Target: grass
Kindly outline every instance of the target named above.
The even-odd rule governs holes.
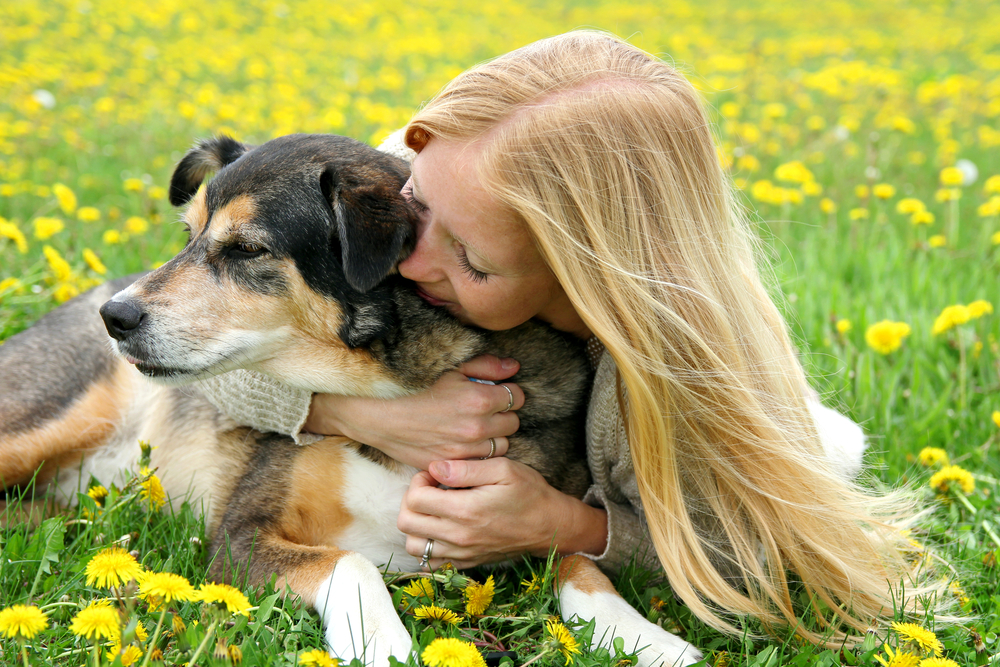
[[[294,131],[333,131],[376,143],[463,67],[541,37],[585,25],[609,29],[677,63],[706,95],[724,158],[758,225],[763,253],[807,370],[826,401],[862,423],[870,439],[868,474],[872,485],[910,485],[932,508],[915,537],[934,553],[927,565],[957,583],[954,595],[969,622],[937,629],[945,657],[962,665],[982,665],[1000,655],[1000,596],[998,588],[1000,442],[1000,313],[986,314],[935,336],[932,324],[946,306],[983,300],[1000,307],[1000,178],[1000,65],[1000,38],[988,20],[991,2],[831,2],[615,2],[479,4],[356,2],[341,7],[302,2],[54,1],[0,4],[0,281],[0,342],[21,331],[68,296],[100,281],[157,266],[180,249],[184,235],[163,195],[173,165],[195,138],[225,131],[252,143]],[[96,552],[124,539],[147,569],[179,573],[199,585],[209,568],[204,525],[192,509],[152,511],[136,483],[114,492],[103,512],[85,495],[79,507],[36,526],[9,520],[0,529],[0,606],[31,602],[47,610],[50,626],[25,645],[32,664],[78,665],[94,661],[89,646],[67,628],[83,604],[109,593],[85,584],[84,568]],[[269,586],[247,593],[254,608],[248,616],[230,616],[205,639],[213,617],[202,603],[184,602],[171,610],[165,652],[166,665],[188,662],[205,640],[197,664],[223,665],[233,656],[215,657],[218,640],[240,649],[244,664],[295,664],[303,652],[324,646],[318,618]],[[884,643],[907,651],[914,645],[898,632],[881,630],[855,651],[802,646],[792,631],[770,637],[749,621],[745,637],[724,637],[695,620],[654,574],[629,566],[615,581],[623,596],[649,617],[704,649],[711,665],[876,665]],[[564,664],[544,624],[557,607],[546,586],[532,593],[521,581],[552,578],[549,563],[533,561],[502,570],[465,573],[482,584],[492,574],[497,592],[488,613],[450,625],[419,620],[411,613],[419,604],[401,590],[409,581],[387,578],[408,627],[423,647],[438,636],[468,637],[487,649],[513,649],[519,663]],[[937,468],[917,461],[924,447],[937,447],[974,476],[975,491],[936,493],[928,484]],[[906,323],[912,332],[885,356],[867,345],[865,331],[883,319]],[[576,665],[625,665],[633,646],[574,653]],[[464,611],[460,587],[436,582],[433,602]],[[977,177],[962,185],[945,185],[946,169],[964,160],[978,168]],[[918,198],[935,221],[919,226],[897,207],[904,198]],[[0,638],[0,665],[23,662],[18,641]],[[152,631],[158,617],[140,604],[127,608]],[[592,629],[566,619],[577,640],[585,642]],[[17,507],[30,488],[8,495],[8,508]],[[95,252],[107,271],[84,258],[84,248]],[[57,219],[63,228],[46,236],[46,219]],[[895,190],[884,199],[874,194],[881,183]]]

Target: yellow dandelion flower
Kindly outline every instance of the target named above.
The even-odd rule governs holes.
[[[959,667],[958,663],[950,659],[939,657],[924,658],[920,663],[918,667]]]
[[[939,465],[949,465],[949,460],[948,456],[944,449],[932,447],[924,447],[918,455],[918,462],[922,465],[928,467]]]
[[[801,190],[804,195],[812,197],[819,196],[823,191],[823,187],[815,181],[810,180],[802,183]]]
[[[928,240],[928,245],[932,248],[939,248],[947,246],[947,238],[943,235],[933,235]]]
[[[814,180],[814,174],[800,161],[792,161],[792,162],[781,164],[775,170],[774,175],[777,180],[798,183],[803,183],[809,181]]]
[[[0,610],[0,634],[4,634],[9,638],[14,638],[20,640],[29,640],[48,627],[48,616],[36,606],[17,604]]]
[[[107,269],[96,254],[89,248],[84,248],[82,255],[85,262],[93,271],[101,275],[105,275],[107,273]]]
[[[738,158],[735,165],[737,170],[743,172],[755,172],[759,170],[761,165],[759,159],[752,155],[746,154]]]
[[[19,279],[10,277],[0,281],[0,295],[7,291],[12,291],[20,287],[21,283]]]
[[[783,117],[787,115],[787,108],[784,104],[778,103],[769,103],[763,106],[763,114],[768,118],[774,119]]]
[[[994,193],[1000,194],[1000,175],[993,175],[985,180],[983,191],[987,195]]]
[[[957,484],[966,495],[971,494],[975,488],[975,480],[971,473],[961,467],[954,465],[947,465],[931,477],[929,484],[932,488],[942,493],[947,493],[952,484]]]
[[[63,221],[57,218],[42,216],[34,219],[33,223],[34,229],[34,235],[37,240],[46,240],[60,232],[65,228]]]
[[[436,638],[424,650],[421,655],[422,662],[429,667],[485,667],[485,662],[478,650],[472,643],[453,638]]]
[[[971,317],[970,309],[966,306],[961,304],[956,304],[943,309],[941,313],[936,319],[932,328],[932,335],[938,335],[954,327],[968,322]]]
[[[97,640],[101,638],[115,639],[120,636],[119,615],[116,609],[112,608],[108,600],[98,600],[91,603],[85,608],[75,615],[70,625],[70,630],[76,635]]]
[[[107,245],[113,245],[118,244],[122,242],[122,238],[120,232],[114,229],[109,229],[104,232],[102,236],[102,242]]]
[[[89,207],[81,207],[77,212],[77,218],[83,222],[95,222],[100,220],[101,214],[97,208],[87,206]]]
[[[925,210],[914,211],[910,219],[911,224],[915,226],[920,225],[931,225],[935,220],[935,216],[932,212]]]
[[[954,188],[940,188],[935,193],[935,200],[939,202],[947,202],[959,200],[961,197],[961,190]]]
[[[905,641],[913,643],[923,651],[931,651],[936,655],[940,656],[943,650],[943,646],[934,633],[915,624],[911,623],[892,622],[891,628]]]
[[[167,190],[160,186],[153,186],[148,190],[148,194],[151,200],[161,200],[165,199],[167,194]]]
[[[904,116],[896,116],[891,119],[891,125],[892,129],[907,134],[913,134],[916,130],[916,125],[912,120]]]
[[[71,267],[65,259],[52,246],[46,245],[43,248],[43,253],[56,280],[59,281],[66,281],[70,279],[72,275]]]
[[[57,285],[53,293],[53,297],[57,303],[63,303],[79,295],[79,289],[73,284],[64,282]]]
[[[884,320],[868,327],[865,334],[866,343],[873,349],[883,355],[887,355],[901,347],[903,339],[911,333],[911,329],[908,324],[901,322],[895,322]]]
[[[846,319],[839,319],[836,323],[836,330],[840,335],[844,335],[849,332],[852,328],[852,324],[850,320]]]
[[[120,656],[121,663],[123,667],[130,667],[138,662],[144,656],[144,652],[137,646],[130,644],[123,649],[117,645],[113,645],[112,650],[107,653],[107,658],[109,662],[113,661],[116,656]]]
[[[493,601],[495,584],[493,576],[491,574],[483,585],[471,580],[469,584],[463,592],[466,599],[466,613],[472,616],[483,614]]]
[[[901,214],[912,214],[917,212],[926,210],[926,206],[921,200],[914,198],[905,198],[898,201],[896,205],[896,211]]]
[[[145,189],[145,185],[141,179],[137,178],[129,178],[124,180],[123,185],[125,191],[130,192],[141,192]]]
[[[993,421],[998,428],[1000,428],[1000,411],[993,411],[991,417]]]
[[[230,644],[227,650],[229,658],[232,663],[237,665],[241,663],[243,659],[243,655],[241,650],[238,646],[234,644]]]
[[[993,305],[989,301],[983,300],[977,300],[967,305],[969,313],[971,319],[977,319],[985,315],[994,313]]]
[[[142,569],[134,557],[119,546],[113,546],[100,552],[91,559],[86,568],[86,582],[89,587],[95,585],[99,588],[106,588],[117,587],[139,577]]]
[[[152,599],[168,603],[174,601],[188,601],[196,599],[196,593],[193,587],[187,579],[180,575],[168,572],[161,573],[150,573],[142,577],[140,584],[140,595],[147,599]]]
[[[863,199],[868,198],[870,194],[870,190],[868,186],[863,184],[855,186],[855,194],[858,198]]]
[[[148,500],[151,509],[159,510],[166,502],[166,496],[165,491],[159,478],[148,467],[143,467],[139,474],[145,478],[140,484],[142,488],[139,498]]]
[[[889,184],[882,183],[874,186],[873,191],[874,197],[884,200],[889,199],[895,195],[896,191],[895,187]]]
[[[962,170],[956,167],[948,167],[941,170],[939,178],[941,185],[951,187],[963,185],[964,177]]]
[[[892,647],[887,644],[883,646],[887,657],[883,658],[880,654],[874,657],[885,667],[917,667],[920,660],[919,656],[907,652],[899,651],[893,651]]]
[[[521,581],[521,586],[525,589],[524,594],[531,594],[539,592],[541,583],[537,573],[533,573],[530,580],[526,579]]]
[[[331,657],[326,651],[319,649],[315,649],[301,653],[298,659],[298,665],[321,667],[337,667],[340,661]]]
[[[149,228],[149,224],[143,217],[133,216],[127,219],[124,225],[125,230],[129,233],[138,235],[146,232]]]
[[[78,202],[76,196],[71,189],[61,183],[55,183],[52,188],[53,193],[56,197],[60,208],[64,214],[69,215],[73,214],[76,210]]]
[[[994,245],[1000,245],[1000,231],[996,232],[991,235],[991,243]]]
[[[826,214],[831,214],[837,211],[837,205],[832,199],[828,198],[823,198],[820,202],[820,208],[822,212]]]
[[[423,578],[419,578],[412,581],[408,584],[402,587],[403,593],[413,598],[425,597],[430,599],[434,599],[434,592],[432,584],[428,579]]]
[[[460,622],[460,617],[451,610],[433,605],[424,605],[414,609],[414,616],[418,619],[430,621],[442,621],[449,624],[456,625]]]
[[[573,654],[578,654],[581,652],[577,641],[563,624],[557,620],[551,619],[546,622],[546,631],[555,642],[559,651],[565,658],[565,665],[569,665],[573,660]]]
[[[247,597],[235,587],[226,584],[210,583],[205,583],[200,586],[195,598],[204,602],[221,606],[225,606],[230,613],[248,615],[251,605]]]
[[[870,213],[868,209],[864,208],[854,208],[849,211],[849,220],[855,221],[867,219],[870,217]]]
[[[27,253],[28,248],[25,236],[15,224],[0,217],[0,238],[7,238],[14,242],[15,246],[21,254]]]

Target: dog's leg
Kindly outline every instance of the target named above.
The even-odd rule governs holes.
[[[278,586],[284,584],[306,604],[316,609],[323,619],[328,646],[332,654],[346,661],[358,656],[367,666],[386,667],[390,654],[405,663],[412,654],[412,639],[401,621],[379,571],[370,561],[359,553],[326,547],[301,545],[265,532],[256,542],[247,575],[250,584],[260,584],[268,580],[274,572],[279,573]],[[234,577],[221,552],[212,568],[212,576],[218,580],[228,580]],[[234,552],[242,551],[241,545],[233,544]]]
[[[595,627],[592,644],[610,646],[614,637],[623,637],[627,651],[641,650],[638,655],[640,667],[690,665],[701,659],[702,653],[691,644],[648,621],[625,601],[616,591],[610,581],[591,560],[581,556],[570,556],[560,561],[557,577],[557,586],[562,616],[567,619],[576,616],[583,621],[595,620]]]

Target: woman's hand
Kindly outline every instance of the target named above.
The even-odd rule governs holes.
[[[425,470],[432,461],[487,457],[491,452],[490,437],[496,441],[494,456],[503,456],[508,449],[507,437],[517,430],[520,423],[515,411],[524,404],[524,394],[516,384],[489,385],[468,381],[470,377],[499,383],[517,372],[519,364],[514,360],[485,355],[471,360],[457,370],[446,373],[430,388],[418,394],[390,400],[322,394],[315,394],[304,430],[325,435],[342,435],[376,448],[395,460]],[[512,397],[514,405],[506,411]]]
[[[607,516],[604,510],[590,506],[551,487],[539,473],[526,465],[502,457],[483,461],[438,461],[431,464],[429,470],[415,474],[402,503],[397,525],[407,536],[406,552],[418,557],[423,555],[428,539],[434,539],[430,568],[449,562],[460,568],[501,561],[527,554],[546,557],[551,548],[562,554],[582,552],[597,555],[605,551],[607,539]]]

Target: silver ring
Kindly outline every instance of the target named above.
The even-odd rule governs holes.
[[[509,398],[508,404],[506,408],[499,412],[505,413],[512,409],[514,404],[514,398],[511,389],[507,385],[501,384],[500,386],[504,388],[508,392]]]
[[[481,458],[481,460],[485,460],[490,459],[496,454],[496,443],[494,438],[488,438],[491,445],[491,449],[490,453],[486,456]]]
[[[434,539],[428,539],[419,565],[421,567],[429,567],[429,560],[430,560],[434,545]]]

